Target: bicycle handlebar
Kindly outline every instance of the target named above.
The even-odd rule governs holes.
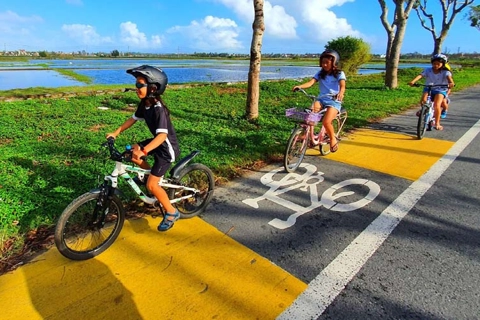
[[[317,100],[317,96],[313,95],[311,95],[304,90],[305,89],[300,88],[296,88],[295,90],[294,88],[294,92],[300,91],[301,92],[305,95],[310,98],[311,98],[314,102],[316,98]],[[337,95],[335,94],[326,94],[321,96],[320,97],[320,98],[325,97],[331,97],[332,99],[336,99]]]
[[[422,84],[414,83],[413,86],[417,87],[421,87],[434,88],[432,87],[447,88],[448,90],[449,86],[445,84]]]
[[[115,146],[115,139],[112,137],[108,137],[106,142],[102,143],[101,147],[108,147],[108,148],[110,155],[110,159],[121,162],[132,162],[132,157],[133,153],[132,150],[125,150],[124,152],[120,152]],[[141,159],[145,160],[147,156],[142,156]]]

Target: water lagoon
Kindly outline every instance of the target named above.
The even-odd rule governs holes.
[[[19,89],[34,87],[84,86],[85,84],[62,75],[53,70],[44,69],[45,67],[62,69],[70,69],[79,74],[87,76],[92,80],[92,84],[131,84],[133,80],[132,76],[125,73],[126,69],[146,64],[162,67],[167,74],[171,83],[214,82],[239,82],[248,80],[249,61],[225,60],[162,60],[118,59],[80,59],[76,60],[33,60],[26,62],[0,62],[0,90]],[[262,63],[260,76],[261,80],[296,79],[300,79],[313,76],[318,69],[318,66],[293,66],[271,65],[267,63]],[[379,72],[383,70],[363,69],[358,72],[362,74]]]

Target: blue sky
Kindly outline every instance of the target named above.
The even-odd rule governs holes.
[[[129,51],[151,53],[181,53],[204,52],[249,53],[252,34],[253,10],[252,0],[161,0],[139,1],[115,0],[24,0],[20,1],[0,1],[0,50],[40,50],[69,52],[85,50],[91,52]],[[385,53],[386,32],[380,21],[381,8],[377,0],[265,0],[264,6],[266,29],[263,39],[262,53],[320,53],[329,40],[348,35],[363,39],[370,44],[373,53]],[[448,53],[467,52],[480,52],[480,31],[469,26],[464,11],[457,16],[442,50]],[[434,49],[431,33],[421,27],[417,16],[412,12],[401,53],[419,52],[427,55]],[[439,2],[430,0],[430,7],[439,7]],[[392,1],[387,1],[390,11],[393,12]],[[436,11],[437,20],[441,15]],[[436,25],[442,25],[438,19]]]

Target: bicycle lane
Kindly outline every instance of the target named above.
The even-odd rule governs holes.
[[[0,303],[4,319],[30,318],[86,318],[93,319],[123,317],[134,319],[165,317],[172,319],[182,319],[191,317],[206,318],[216,316],[220,318],[243,319],[259,318],[272,320],[296,299],[307,287],[306,282],[285,271],[248,248],[255,247],[240,237],[238,242],[230,238],[230,234],[238,233],[249,224],[232,223],[223,232],[199,219],[181,220],[168,233],[160,234],[154,230],[160,219],[145,218],[127,222],[119,238],[113,246],[95,259],[81,262],[67,261],[54,248],[37,257],[34,262],[0,278]],[[390,134],[362,130],[350,136],[348,141],[342,142],[342,153],[332,154],[329,159],[339,161],[345,158],[357,159],[355,165],[360,166],[363,158],[367,161],[373,154],[365,149],[366,144],[378,147],[387,142],[391,151],[396,152],[403,149],[390,142],[404,139]],[[204,217],[217,214],[222,198],[235,191],[234,188],[216,190],[216,197]],[[422,157],[424,171],[441,154],[438,149],[428,157],[429,161]],[[249,220],[256,220],[269,216],[256,212],[247,215]],[[427,139],[420,143],[419,148],[427,148],[432,143]],[[229,201],[228,206],[238,206],[240,210],[246,205]],[[242,180],[237,186],[243,191],[247,190]],[[233,214],[235,210],[220,212],[221,216]],[[384,168],[399,168],[392,163]],[[260,179],[251,176],[245,181]],[[446,142],[445,149],[452,144]],[[319,152],[310,149],[309,153]]]
[[[305,160],[325,173],[320,177],[305,180],[302,186],[283,196],[306,207],[311,204],[313,189],[319,195],[338,183],[352,178],[368,180],[379,184],[381,192],[359,210],[340,213],[318,207],[299,217],[293,227],[281,230],[268,224],[275,218],[285,219],[293,212],[289,208],[268,200],[260,200],[258,210],[244,201],[264,195],[269,189],[262,182],[262,177],[279,167],[272,166],[250,174],[216,191],[215,198],[202,219],[180,220],[172,230],[162,234],[155,231],[159,220],[149,217],[128,221],[115,244],[97,258],[81,262],[67,261],[54,248],[37,257],[30,263],[0,277],[0,304],[3,319],[83,318],[94,319],[120,318],[141,319],[163,318],[168,319],[202,318],[237,319],[274,319],[290,306],[320,272],[405,189],[447,151],[454,142],[433,140],[429,138],[419,141],[405,135],[373,130],[359,130],[342,142],[340,151],[325,158],[313,156]],[[348,204],[366,196],[366,189],[360,186],[356,191],[359,195],[346,195],[343,200]],[[286,177],[286,173],[279,173],[278,181]],[[408,169],[408,178],[400,167]]]
[[[437,174],[443,174],[436,163],[451,163],[463,150],[455,145],[458,139],[463,141],[476,138],[478,132],[468,130],[473,126],[477,128],[480,111],[476,102],[480,88],[478,86],[464,93],[457,93],[448,118],[444,120],[445,130],[427,132],[424,140],[417,140],[415,134],[416,121],[415,110],[396,116],[369,129],[358,130],[342,142],[339,152],[322,158],[317,150],[308,150],[308,156],[297,174],[285,174],[279,165],[265,168],[231,185],[220,193],[213,213],[206,214],[205,219],[224,231],[235,226],[232,237],[307,283],[309,287],[280,318],[285,319],[314,319],[321,305],[326,309],[385,239],[382,235],[388,236],[409,211],[391,212],[398,205],[403,209],[412,208],[438,178]],[[412,299],[418,291],[413,291],[400,298],[396,297],[386,306],[400,313],[386,316],[401,319],[403,311],[408,312],[424,307],[425,299]],[[339,312],[334,313],[341,318],[365,318],[371,315],[372,305],[376,300],[370,296],[364,305],[354,304],[359,309],[351,309],[352,305],[345,303],[334,310],[348,310],[343,314]],[[439,230],[450,224],[468,229],[464,221],[457,222],[447,215],[440,228],[425,229],[420,226],[421,233],[438,233],[445,237]],[[438,309],[445,309],[445,302],[427,307],[424,316],[438,313]],[[400,237],[407,240],[421,238],[410,233],[410,229],[419,229],[407,223],[407,232],[402,231]],[[397,278],[395,267],[385,262],[385,268],[391,271],[389,276],[393,279]],[[436,210],[443,210],[433,203],[430,221],[437,218]],[[411,257],[407,256],[400,259],[400,268],[408,268],[409,264],[403,262]],[[447,194],[435,202],[455,201]],[[392,254],[386,257],[387,261],[397,261],[394,248]],[[332,200],[338,200],[341,211],[332,206]],[[403,305],[393,304],[396,298],[400,301],[408,301]],[[447,304],[454,310],[458,310],[460,305]],[[376,183],[381,192],[371,192]],[[441,283],[435,290],[447,291]],[[443,292],[437,299],[448,299]],[[420,259],[411,264],[423,263],[421,254]],[[432,283],[426,283],[425,287],[431,288]],[[466,190],[467,199],[472,190]],[[433,173],[425,174],[433,167]],[[317,283],[327,283],[323,287]],[[439,267],[445,269],[446,263]]]
[[[159,319],[220,318],[249,319],[252,314],[264,319],[272,318],[305,289],[305,284],[254,252],[234,241],[225,234],[198,218],[178,221],[172,230],[162,233],[155,231],[160,219],[148,216],[128,221],[114,245],[96,258],[85,261],[70,261],[63,258],[54,247],[37,257],[30,263],[0,277],[0,306],[3,319]],[[265,309],[256,310],[260,300]],[[264,296],[270,296],[269,301],[264,301]]]
[[[348,139],[341,142],[340,151],[325,157],[318,156],[319,150],[308,150],[309,155],[295,174],[284,174],[282,167],[274,166],[268,167],[222,190],[216,198],[213,211],[204,218],[221,230],[233,229],[230,235],[237,241],[268,259],[307,284],[311,283],[362,231],[406,189],[448,151],[454,142],[437,140],[429,138],[419,141],[405,135],[366,129],[350,134]],[[318,296],[308,300],[307,306],[301,305],[294,314],[289,314],[283,319],[316,319],[304,316],[309,304],[318,305]],[[289,221],[292,216],[296,217],[293,224]],[[332,199],[339,203],[332,206]],[[417,144],[412,149],[411,142]],[[350,195],[345,192],[355,193]]]

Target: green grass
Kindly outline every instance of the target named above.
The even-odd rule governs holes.
[[[77,73],[71,70],[58,68],[54,68],[55,71],[65,76],[74,80],[88,84],[90,84],[92,81],[90,77],[83,75]]]
[[[0,174],[3,178],[0,184],[0,241],[17,238],[40,226],[52,226],[65,207],[76,197],[98,185],[98,178],[111,170],[112,164],[98,148],[105,139],[105,134],[114,130],[133,113],[138,99],[134,93],[117,93],[115,94],[92,95],[61,99],[51,99],[43,98],[0,103],[1,116],[0,121]],[[269,162],[282,160],[284,148],[293,124],[284,115],[284,109],[295,105],[308,107],[308,101],[303,95],[292,93],[291,88],[299,82],[292,80],[261,82],[260,87],[259,119],[252,124],[244,119],[247,84],[228,85],[224,84],[192,86],[172,86],[164,93],[164,99],[170,109],[184,155],[195,149],[202,150],[201,155],[196,160],[207,165],[215,172],[218,182],[230,180],[238,176],[242,169],[253,165],[259,161]],[[408,69],[399,71],[399,89],[386,90],[383,85],[383,74],[348,77],[345,105],[349,113],[346,130],[364,126],[371,122],[400,112],[418,104],[422,89],[410,87],[406,85],[421,69]],[[455,70],[454,77],[457,85],[453,92],[480,83],[480,68]],[[118,146],[127,145],[148,137],[149,133],[144,123],[139,123],[118,137]],[[122,86],[88,86],[84,88],[55,88],[56,92],[75,90],[94,91],[99,89],[118,88]],[[312,87],[308,91],[313,94],[317,93],[318,87]],[[22,95],[21,91],[9,90],[11,94]],[[99,107],[110,108],[103,111]]]

